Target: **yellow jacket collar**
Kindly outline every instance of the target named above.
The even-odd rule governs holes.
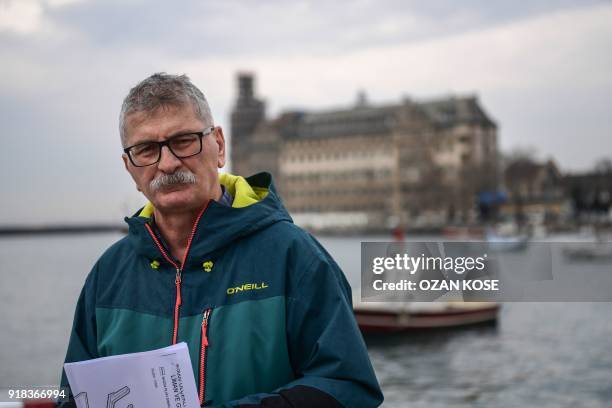
[[[219,181],[234,198],[232,205],[233,208],[241,208],[249,206],[263,200],[267,195],[269,191],[267,188],[251,186],[242,176],[238,176],[227,173],[219,173]],[[150,218],[154,212],[154,206],[150,201],[146,204],[139,214],[139,217]]]

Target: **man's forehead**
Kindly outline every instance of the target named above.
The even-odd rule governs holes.
[[[191,104],[187,103],[180,105],[163,105],[148,111],[138,111],[130,113],[125,117],[126,129],[128,137],[137,136],[147,136],[147,133],[156,131],[167,126],[171,128],[183,125],[181,124],[189,125],[186,121],[196,120],[201,122],[200,118],[196,113]]]
[[[183,114],[187,112],[194,113],[193,109],[190,104],[175,105],[165,104],[166,105],[161,105],[150,110],[145,110],[133,111],[126,115],[126,125],[133,127],[138,126],[148,121],[152,121],[164,117],[168,117],[174,115]]]

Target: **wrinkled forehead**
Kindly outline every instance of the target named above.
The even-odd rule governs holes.
[[[160,105],[150,110],[143,110],[133,111],[127,114],[125,118],[125,128],[128,141],[139,133],[145,132],[151,128],[163,130],[164,127],[174,127],[183,123],[188,123],[196,120],[202,123],[202,119],[190,102],[178,104],[177,103]]]

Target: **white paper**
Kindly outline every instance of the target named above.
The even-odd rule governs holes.
[[[147,352],[118,355],[78,362],[64,364],[67,377],[78,408],[200,408],[199,400],[187,344],[183,342],[172,346]]]

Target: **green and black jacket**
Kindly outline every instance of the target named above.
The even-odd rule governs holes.
[[[261,173],[246,179],[226,174],[220,175],[220,182],[234,197],[232,208],[210,201],[194,225],[185,260],[173,260],[156,232],[151,217],[153,210],[150,204],[126,221],[129,225],[129,234],[109,248],[96,263],[86,280],[77,305],[65,362],[72,362],[112,355],[152,350],[183,341],[188,345],[202,404],[207,406],[282,407],[373,407],[381,404],[382,396],[352,311],[351,290],[341,270],[321,245],[311,236],[293,224],[276,193],[269,174]],[[61,385],[68,386],[64,372]]]

